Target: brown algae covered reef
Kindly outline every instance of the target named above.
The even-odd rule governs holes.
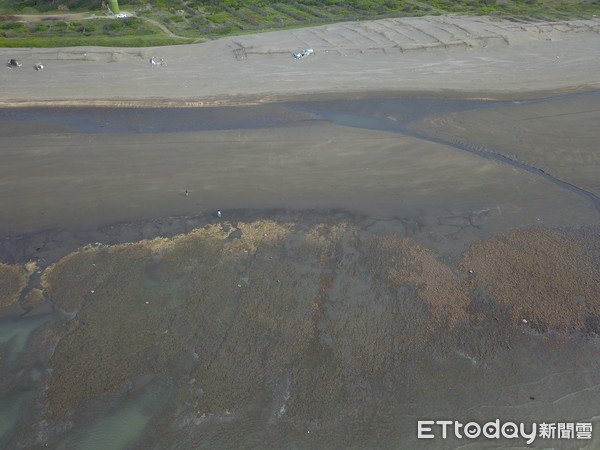
[[[45,327],[44,342],[53,349],[39,397],[38,425],[55,431],[41,433],[50,444],[65,439],[65,429],[82,426],[98,399],[132,395],[151,384],[168,386],[170,396],[153,418],[161,430],[157,442],[191,444],[202,427],[225,427],[260,407],[267,427],[327,427],[328,421],[358,423],[388,416],[431,371],[431,364],[461,355],[478,367],[489,367],[524,335],[540,336],[549,341],[574,335],[593,337],[600,333],[600,235],[597,229],[553,230],[540,227],[512,230],[472,244],[462,255],[445,259],[411,237],[368,232],[349,221],[316,222],[255,220],[246,222],[210,224],[170,239],[161,238],[117,245],[89,245],[60,259],[43,272],[38,294],[64,313],[66,319]],[[25,269],[4,264],[3,302],[14,298],[25,287]]]
[[[16,301],[27,284],[27,277],[24,270],[17,266],[4,264],[0,264],[0,307],[4,307],[9,306]]]

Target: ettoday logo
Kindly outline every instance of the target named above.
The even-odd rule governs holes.
[[[433,439],[438,438],[447,439],[451,433],[458,439],[475,439],[481,436],[490,439],[523,439],[528,445],[534,442],[536,438],[547,439],[592,439],[592,423],[534,423],[528,424],[513,422],[502,422],[497,419],[482,425],[476,422],[463,423],[452,420],[418,420],[417,425],[417,439]]]

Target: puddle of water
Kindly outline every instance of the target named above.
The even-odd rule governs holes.
[[[398,131],[398,127],[430,115],[487,108],[506,103],[502,102],[471,100],[464,100],[429,98],[390,98],[380,99],[344,100],[316,102],[292,102],[283,104],[292,110],[309,114],[314,117],[341,125],[378,130]]]

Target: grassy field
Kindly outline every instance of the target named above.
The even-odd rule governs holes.
[[[353,20],[367,20],[391,17],[452,14],[484,15],[517,21],[554,20],[589,18],[600,13],[600,0],[373,0],[168,0],[132,1],[120,3],[121,10],[135,16],[122,19],[110,17],[106,9],[101,9],[101,3],[94,0],[67,0],[63,3],[49,2],[35,9],[36,1],[0,0],[0,47],[51,47],[85,45],[134,46],[150,46],[183,44],[230,35],[250,33],[269,30]]]
[[[50,16],[39,20],[21,21],[18,17],[3,14],[0,18],[0,47],[56,47],[88,45],[136,47],[169,45],[194,42],[194,39],[184,39],[170,36],[155,24],[137,17],[130,17],[125,19],[103,18],[83,18],[75,20],[63,20]]]

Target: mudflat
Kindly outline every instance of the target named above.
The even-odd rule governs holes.
[[[600,154],[597,150],[597,134],[593,131],[600,118],[600,97],[598,94],[585,97],[570,97],[557,99],[547,102],[516,103],[491,108],[483,112],[460,112],[430,117],[411,126],[413,130],[420,130],[428,134],[455,142],[469,142],[470,146],[484,148],[488,151],[509,155],[515,159],[531,165],[596,195],[600,195],[600,183],[597,172],[600,162]]]
[[[442,105],[424,107],[412,98],[342,102],[303,102],[232,108],[187,108],[170,117],[167,110],[113,110],[105,108],[74,112],[67,116],[47,109],[41,116],[19,110],[18,120],[0,122],[5,137],[1,172],[2,232],[9,234],[30,233],[60,227],[75,229],[174,215],[209,213],[221,209],[231,210],[280,208],[303,209],[342,209],[384,220],[410,216],[441,236],[463,234],[466,242],[517,226],[537,225],[568,226],[592,224],[598,219],[595,204],[577,193],[521,169],[452,147],[454,142],[466,142],[531,164],[593,194],[597,159],[593,127],[599,95],[520,104],[479,102],[459,106],[473,111],[443,113],[420,119],[424,111],[444,110]],[[515,121],[514,108],[521,114],[543,114],[536,119],[539,134],[523,128],[534,120]],[[473,129],[467,130],[450,121],[462,115],[475,117],[464,121]],[[464,226],[461,217],[480,216],[478,227]],[[560,139],[552,139],[541,129],[560,134]],[[528,140],[518,147],[519,132]],[[566,102],[573,113],[564,112]]]

